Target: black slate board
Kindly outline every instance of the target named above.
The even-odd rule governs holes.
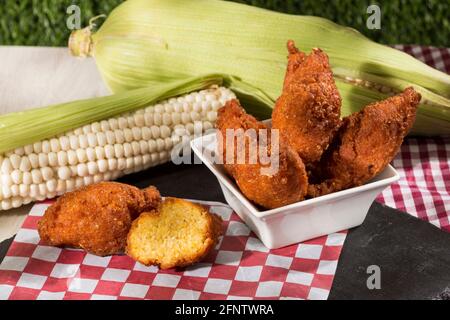
[[[344,246],[329,299],[444,299],[449,297],[450,279],[450,235],[427,223],[375,202],[372,206],[363,225],[350,231]],[[143,187],[151,184],[157,186],[163,195],[167,195],[194,199],[225,202],[217,180],[204,165],[183,165],[165,164],[143,172],[124,177],[119,181]],[[366,285],[367,278],[371,276],[365,272],[370,265],[378,265],[381,269],[381,290],[369,290]],[[0,261],[2,260],[12,240],[11,238],[0,244]]]
[[[329,299],[450,299],[450,234],[442,231],[429,223],[415,218],[407,214],[374,202],[363,225],[350,231],[343,248]],[[367,268],[372,265],[380,266],[381,289],[368,290],[367,279],[372,274],[367,272]]]

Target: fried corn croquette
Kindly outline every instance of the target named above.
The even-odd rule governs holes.
[[[320,164],[320,171],[317,175],[324,181],[319,184],[309,185],[308,196],[315,197],[344,189],[361,185],[377,175],[390,163],[398,151],[405,137],[411,128],[415,120],[416,110],[421,98],[420,94],[412,88],[407,88],[404,92],[383,101],[371,104],[359,112],[346,117],[341,128],[332,145],[325,155]]]
[[[224,161],[224,166],[226,170],[235,180],[240,189],[246,197],[255,203],[265,208],[271,209],[290,204],[301,200],[306,196],[308,180],[304,164],[296,152],[290,147],[281,133],[279,137],[278,160],[278,167],[269,173],[264,172],[263,168],[267,169],[271,166],[262,162],[259,153],[262,149],[259,149],[256,161],[251,164],[249,151],[251,144],[256,145],[260,148],[266,146],[262,152],[272,157],[271,130],[265,125],[246,113],[237,100],[232,100],[219,110],[216,124],[220,134],[219,140],[219,154],[221,151]],[[237,134],[230,143],[227,138],[226,129],[242,129],[246,131],[253,128],[256,132],[256,136],[244,135],[244,143],[239,144]],[[232,163],[227,163],[227,152],[234,148]],[[238,156],[244,152],[245,157],[245,163],[238,163]],[[267,130],[263,137],[257,134],[262,130]]]
[[[141,212],[152,210],[158,206],[161,200],[159,192],[154,186],[141,190],[133,186],[114,182],[103,182],[88,186],[61,196],[56,202],[47,209],[43,217],[39,222],[38,227],[39,234],[43,242],[49,245],[81,248],[93,254],[101,256],[110,255],[123,252],[125,248],[127,235],[133,220],[138,217]]]
[[[216,245],[219,237],[222,233],[222,221],[220,217],[210,213],[205,207],[185,200],[173,198],[166,198],[161,204],[157,210],[141,214],[132,224],[128,237],[126,250],[128,255],[135,260],[145,265],[157,265],[162,269],[166,269],[190,265],[204,258]]]
[[[322,154],[326,150],[335,134],[341,123],[340,117],[341,99],[333,78],[327,55],[319,49],[314,49],[310,55],[306,55],[296,48],[293,41],[288,41],[287,47],[289,52],[288,63],[282,94],[277,101],[272,116],[272,127],[283,131],[292,147],[300,156],[307,167],[320,159]]]
[[[218,138],[218,150],[221,151],[224,166],[227,172],[232,176],[236,165],[237,155],[241,152],[245,154],[246,158],[245,159],[248,163],[249,155],[244,148],[248,147],[249,141],[245,141],[243,145],[238,145],[236,141],[231,141],[234,143],[224,144],[226,141],[226,129],[240,130],[240,129],[244,130],[253,129],[259,132],[259,130],[268,130],[268,127],[263,123],[259,121],[252,116],[247,114],[240,104],[238,100],[232,100],[225,105],[225,106],[218,110],[218,118],[216,122],[216,126],[220,133],[222,138]],[[233,158],[230,164],[226,159],[227,148],[235,148],[232,150]]]

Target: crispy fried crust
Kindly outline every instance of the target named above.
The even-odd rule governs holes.
[[[222,155],[224,166],[228,173],[232,176],[236,166],[233,162],[232,164],[226,162],[226,156],[227,148],[231,147],[231,145],[225,145],[226,141],[226,129],[232,129],[237,130],[241,129],[245,130],[254,129],[258,131],[261,129],[267,130],[268,128],[265,124],[259,121],[252,116],[246,113],[244,109],[240,105],[239,100],[233,99],[226,103],[226,105],[218,110],[218,115],[216,123],[216,127],[218,128],[218,150]],[[233,161],[235,161],[239,152],[245,152],[245,149],[237,150],[238,144],[234,140],[233,148],[235,148]],[[245,141],[244,147],[248,147],[248,141]],[[245,160],[249,160],[247,156]]]
[[[141,212],[151,210],[158,206],[161,200],[159,192],[154,186],[141,190],[129,185],[113,182],[103,182],[91,185],[72,192],[67,193],[59,198],[54,204],[47,209],[43,217],[38,224],[38,232],[43,242],[49,245],[81,248],[93,254],[102,256],[114,254],[123,252],[126,242],[126,237],[132,222]]]
[[[174,198],[166,198],[157,210],[141,214],[132,224],[127,241],[127,254],[135,260],[145,265],[156,265],[163,269],[188,266],[203,259],[215,246],[222,233],[222,221],[220,217],[211,213],[203,206],[185,200]]]
[[[235,180],[241,191],[248,199],[265,208],[276,208],[296,202],[301,201],[306,194],[307,190],[308,180],[304,164],[296,152],[290,147],[282,133],[280,133],[278,156],[279,161],[278,168],[275,172],[268,174],[263,174],[261,170],[263,167],[267,168],[271,165],[262,165],[259,156],[257,163],[251,164],[249,161],[249,147],[251,143],[261,142],[261,138],[257,135],[256,140],[245,135],[245,145],[238,145],[236,137],[230,144],[228,140],[224,145],[227,129],[244,129],[242,130],[254,129],[259,133],[261,129],[268,129],[267,140],[265,144],[268,146],[266,155],[270,156],[272,151],[271,146],[271,131],[265,125],[246,113],[237,100],[233,100],[228,102],[225,106],[218,111],[218,119],[216,123],[218,131],[222,135],[218,137],[219,144],[219,153],[222,153],[223,159],[226,160],[226,151],[230,148],[234,148],[234,164],[224,164],[225,169]],[[245,163],[241,164],[237,164],[237,155],[242,152],[245,152]]]
[[[309,186],[308,195],[312,197],[318,196],[348,188],[361,185],[377,175],[392,161],[405,137],[410,130],[415,120],[416,112],[421,96],[412,88],[408,88],[402,93],[380,102],[374,103],[366,107],[362,110],[345,118],[344,123],[331,147],[324,156],[320,164],[321,172],[315,173],[323,182]]]
[[[283,91],[276,103],[272,116],[272,126],[283,131],[286,135],[290,144],[299,155],[308,168],[321,158],[322,153],[326,150],[339,127],[341,123],[340,117],[341,99],[333,78],[327,55],[321,49],[313,49],[312,53],[307,56],[296,48],[293,41],[288,41],[289,56]]]
[[[283,87],[283,91],[285,90],[289,90],[289,86],[290,84],[295,78],[296,77],[295,72],[304,61],[306,57],[306,54],[298,50],[295,46],[295,45],[294,41],[290,40],[287,42],[288,56],[288,61],[284,82]]]

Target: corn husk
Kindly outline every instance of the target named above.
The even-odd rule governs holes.
[[[92,33],[92,27],[73,33],[70,46],[73,53],[80,56],[94,56],[105,81],[114,92],[120,92],[160,82],[165,82],[210,72],[219,72],[233,76],[257,88],[260,96],[268,97],[273,103],[280,94],[287,60],[286,41],[292,38],[302,50],[308,52],[315,47],[319,47],[328,53],[343,100],[342,112],[344,116],[361,109],[366,104],[401,90],[408,86],[413,86],[424,96],[413,132],[419,135],[449,135],[450,76],[434,69],[415,59],[407,54],[371,41],[355,30],[340,26],[328,20],[316,17],[288,15],[226,1],[208,0],[128,0],[115,9],[97,32]],[[270,110],[246,105],[248,111],[262,117],[270,117]],[[361,89],[360,82],[367,85]],[[350,77],[357,82],[348,82]]]
[[[109,118],[148,106],[158,101],[207,88],[213,85],[227,84],[230,88],[234,86],[229,83],[241,83],[240,88],[237,92],[251,105],[263,106],[263,109],[270,109],[268,100],[249,85],[246,85],[237,79],[232,79],[224,75],[216,74],[211,74],[169,82],[163,82],[146,87],[122,92],[108,96],[81,100],[13,113],[0,115],[0,154],[9,150],[52,137],[83,125]]]

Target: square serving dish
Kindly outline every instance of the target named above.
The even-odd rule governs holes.
[[[212,172],[218,180],[226,200],[231,207],[245,222],[269,249],[274,249],[301,242],[321,236],[361,225],[364,220],[371,205],[379,193],[388,186],[399,179],[399,175],[393,167],[389,165],[383,172],[367,183],[361,186],[344,190],[323,196],[295,203],[275,209],[261,211],[250,201],[244,196],[232,178],[227,175],[223,165],[213,163],[212,156],[217,149],[216,134],[212,133],[195,139],[191,141],[191,147],[195,153]]]

